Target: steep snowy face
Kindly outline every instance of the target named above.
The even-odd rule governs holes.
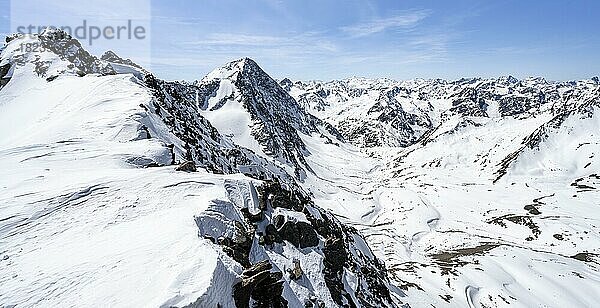
[[[305,156],[310,155],[298,134],[308,135],[317,134],[330,142],[339,137],[335,129],[313,116],[305,112],[291,96],[283,89],[251,59],[245,58],[228,64],[210,73],[200,81],[195,84],[199,89],[198,103],[202,114],[224,135],[229,137],[235,142],[255,151],[260,154],[273,157],[283,164],[291,167],[292,172],[300,181],[306,177],[306,172],[311,172],[311,168],[305,161]]]
[[[596,89],[588,92],[561,106],[552,113],[553,117],[538,127],[529,135],[523,139],[519,148],[505,157],[498,165],[495,181],[499,180],[508,172],[536,174],[540,173],[549,176],[559,176],[563,174],[583,174],[599,171],[593,164],[597,149],[593,145],[600,145],[599,134],[598,117],[597,113],[600,108],[600,87],[596,87]]]
[[[340,131],[344,138],[361,147],[384,146],[398,146],[405,147],[415,143],[442,123],[449,119],[459,117],[516,117],[523,118],[536,115],[547,109],[558,108],[568,100],[577,99],[589,94],[597,84],[594,80],[571,82],[549,82],[541,78],[531,78],[520,81],[513,77],[509,76],[496,79],[485,79],[475,78],[452,81],[419,79],[399,82],[386,79],[377,79],[373,80],[358,78],[327,82],[292,82],[288,79],[280,82],[297,101],[310,112],[329,122]]]
[[[181,141],[176,146],[181,152],[184,159],[192,161],[210,171],[221,173],[235,173],[240,172],[257,179],[272,179],[276,178],[288,183],[293,182],[289,174],[275,161],[271,157],[259,155],[253,151],[223,135],[201,114],[197,102],[198,97],[205,96],[204,89],[185,82],[168,82],[156,78],[151,74],[145,74],[142,81],[152,92],[154,96],[150,109],[153,113],[157,114],[170,129]]]

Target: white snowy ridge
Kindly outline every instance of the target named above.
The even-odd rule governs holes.
[[[516,78],[402,81],[356,78],[327,82],[274,80],[250,58],[233,61],[194,82],[165,82],[133,62],[109,51],[99,58],[86,52],[76,40],[60,30],[46,30],[41,35],[9,35],[0,58],[0,307],[421,307],[595,307],[600,301],[600,163],[600,85],[598,79],[563,82]],[[44,49],[26,53],[20,45],[35,42]]]

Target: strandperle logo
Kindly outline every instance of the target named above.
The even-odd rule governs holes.
[[[136,62],[151,67],[152,47],[152,17],[151,0],[133,0],[121,1],[99,0],[88,0],[75,3],[71,0],[10,0],[10,14],[9,18],[10,28],[8,32],[34,37],[48,28],[62,30],[72,38],[77,40],[90,53],[96,55],[103,55],[107,50],[111,50],[125,58],[135,58]],[[29,47],[24,45],[34,51],[36,43],[32,40]]]
[[[80,25],[73,27],[74,26],[36,25],[21,25],[16,27],[16,32],[23,34],[30,34],[41,33],[45,28],[57,29],[61,29],[72,36],[82,41],[86,41],[91,47],[95,40],[103,39],[110,40],[142,40],[146,39],[147,31],[145,27],[141,25],[136,25],[132,20],[128,20],[122,24],[101,26],[95,25],[90,23],[84,19]]]

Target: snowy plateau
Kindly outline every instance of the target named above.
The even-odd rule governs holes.
[[[442,80],[396,80],[354,78],[326,82],[274,80],[248,57],[226,64],[197,81],[163,81],[144,68],[109,51],[98,58],[84,50],[79,42],[60,30],[46,30],[38,35],[10,35],[2,48],[0,64],[0,307],[553,307],[600,307],[600,83],[598,79],[558,82],[537,78],[518,80],[514,78]],[[40,50],[24,51],[22,44],[39,43]]]

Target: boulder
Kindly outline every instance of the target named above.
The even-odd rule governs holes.
[[[313,247],[319,245],[319,239],[317,234],[311,224],[302,221],[296,222],[290,221],[286,221],[283,225],[279,230],[279,234],[283,240],[286,240],[296,247],[302,248]]]
[[[186,161],[179,165],[176,169],[176,171],[195,172],[197,171],[195,163],[191,161]]]
[[[241,281],[234,285],[233,294],[236,307],[241,308],[248,308],[250,304],[250,298],[256,302],[257,307],[280,308],[287,307],[287,301],[282,297],[283,287],[282,272],[271,272],[272,264],[267,260],[263,260],[251,266],[243,272]]]

